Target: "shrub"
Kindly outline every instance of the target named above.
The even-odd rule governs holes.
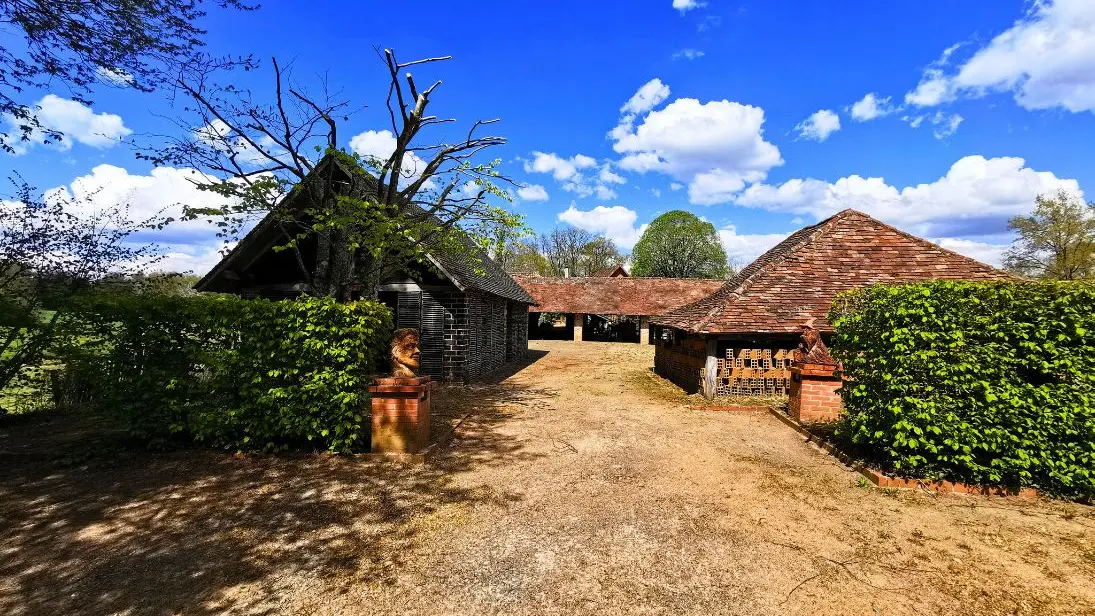
[[[391,324],[390,310],[376,302],[340,304],[332,300],[311,298],[277,302],[208,295],[189,297],[144,294],[102,296],[86,301],[78,311],[83,333],[79,347],[68,352],[70,370],[93,385],[95,407],[119,415],[136,435],[147,438],[181,435],[218,447],[245,450],[270,450],[304,444],[340,452],[368,446],[362,426],[367,424],[367,382],[386,346]]]
[[[850,380],[841,390],[847,414],[841,427],[845,437],[872,454],[875,461],[902,474],[1016,488],[1030,485],[1050,493],[1088,499],[1095,495],[1095,286],[1078,283],[987,283],[933,282],[892,287],[878,286],[839,295],[829,318],[834,325],[833,351]]]

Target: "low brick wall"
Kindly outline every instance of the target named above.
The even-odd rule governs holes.
[[[830,422],[839,419],[843,412],[842,400],[838,391],[843,386],[843,379],[838,376],[834,367],[815,364],[805,364],[792,367],[789,397],[789,414],[798,421],[803,423]]]

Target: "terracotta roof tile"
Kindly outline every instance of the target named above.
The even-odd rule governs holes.
[[[1009,274],[901,231],[854,210],[845,210],[823,221],[797,231],[745,268],[713,294],[653,320],[655,324],[698,333],[796,332],[801,324],[812,318],[819,329],[831,329],[826,317],[835,295],[841,291],[881,283],[900,283],[939,279],[984,280],[1013,278]]]
[[[595,314],[610,315],[660,315],[711,294],[723,285],[724,280],[653,278],[597,277],[575,277],[569,278],[530,276],[513,276],[514,280],[539,304],[537,310],[545,312]]]

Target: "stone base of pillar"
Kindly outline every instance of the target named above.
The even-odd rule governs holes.
[[[843,412],[842,400],[838,391],[843,386],[843,380],[837,373],[836,367],[822,364],[803,364],[792,366],[790,370],[792,377],[789,394],[789,414],[801,423],[831,422],[839,419]]]
[[[639,318],[639,325],[640,345],[650,345],[650,328],[649,319],[644,316]]]
[[[367,388],[371,395],[371,453],[418,453],[425,450],[429,442],[430,424],[429,420],[432,383],[430,377],[400,378],[376,378],[376,384]]]

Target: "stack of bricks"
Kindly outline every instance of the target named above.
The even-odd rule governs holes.
[[[371,395],[371,452],[379,453],[415,454],[425,450],[429,441],[430,394],[432,386],[430,377],[398,378],[398,377],[376,379],[376,384],[368,388]]]
[[[838,390],[842,387],[843,381],[834,365],[808,364],[793,365],[791,369],[791,380],[789,396],[789,407],[790,415],[801,423],[831,422],[839,419],[843,411],[842,401]]]

